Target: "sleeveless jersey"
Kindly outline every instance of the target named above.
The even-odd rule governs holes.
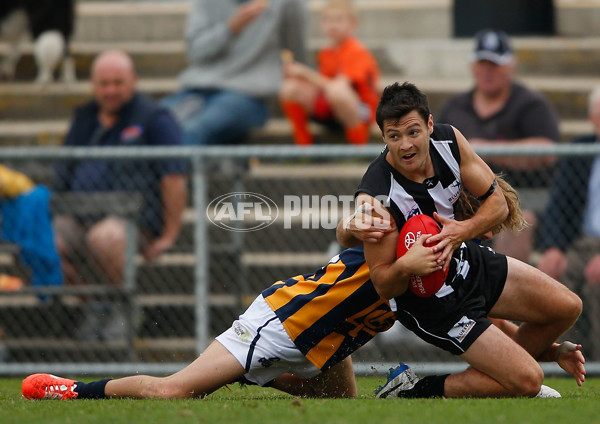
[[[443,124],[434,125],[434,131],[430,137],[429,148],[435,175],[420,183],[408,179],[393,168],[386,160],[387,147],[382,153],[368,168],[357,191],[366,193],[378,199],[385,205],[400,229],[411,216],[418,214],[425,214],[433,217],[433,212],[454,219],[454,207],[458,199],[461,186],[460,165],[460,155],[455,135],[451,126]],[[398,319],[405,325],[405,316],[409,315],[429,324],[431,328],[440,325],[441,327],[460,318],[460,313],[472,302],[481,302],[474,297],[487,277],[481,250],[486,249],[471,241],[467,241],[454,251],[446,282],[434,296],[423,298],[417,296],[409,290],[390,301],[391,307],[397,314]],[[502,258],[498,261],[504,264],[497,279],[501,281],[505,278],[506,260]]]
[[[391,328],[395,320],[394,314],[390,309],[388,301],[380,297],[372,284],[362,248],[355,248],[346,250],[332,258],[329,263],[312,274],[305,274],[277,282],[261,294],[280,320],[290,337],[301,352],[319,369],[326,370],[354,352],[377,334]]]
[[[458,199],[461,187],[460,164],[460,155],[455,134],[450,125],[440,124],[434,126],[434,131],[430,137],[429,150],[434,169],[436,174],[420,183],[408,179],[392,167],[386,160],[387,148],[371,164],[364,175],[356,194],[365,193],[376,198],[385,205],[400,229],[409,218],[418,214],[424,214],[432,216],[434,211],[442,216],[453,219],[455,213],[454,206]]]

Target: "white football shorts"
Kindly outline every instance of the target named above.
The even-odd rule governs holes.
[[[285,373],[291,373],[301,378],[309,378],[319,374],[320,370],[313,364],[298,350],[274,312],[260,294],[242,315],[234,322],[231,327],[216,338],[239,362],[246,371],[245,378],[254,383],[262,386]]]

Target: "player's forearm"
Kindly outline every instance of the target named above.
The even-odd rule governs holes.
[[[345,228],[345,224],[348,218],[343,218],[338,224],[336,230],[336,237],[339,243],[344,247],[348,248],[362,246],[362,242],[353,235],[350,231]]]
[[[186,186],[187,182],[187,178],[182,175],[169,175],[163,178],[161,185],[164,213],[164,223],[162,236],[175,240],[181,230],[183,218],[183,213],[187,204],[188,199]]]
[[[391,299],[400,295],[407,291],[411,273],[406,270],[402,261],[403,260],[397,260],[393,263],[388,265],[380,265],[370,269],[371,279],[376,290],[380,296],[386,299]]]

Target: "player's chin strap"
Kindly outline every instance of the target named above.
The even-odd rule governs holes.
[[[556,350],[555,361],[558,361],[560,355],[563,354],[575,351],[577,350],[578,345],[573,343],[569,341],[564,341],[556,347]]]

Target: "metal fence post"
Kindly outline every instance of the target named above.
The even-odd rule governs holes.
[[[198,356],[208,346],[209,332],[209,290],[210,284],[209,261],[208,230],[206,217],[208,185],[207,187],[206,164],[206,159],[199,153],[192,156],[192,201],[195,206],[194,246],[195,264],[194,270],[195,278],[195,285],[194,289],[195,297],[195,325],[196,349]]]

